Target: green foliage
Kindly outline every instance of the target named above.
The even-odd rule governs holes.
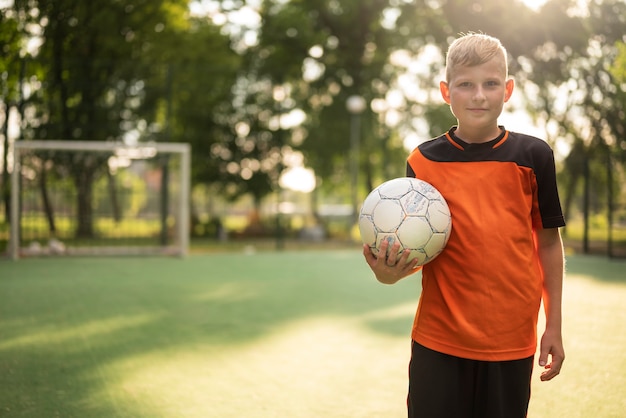
[[[278,180],[287,163],[286,157],[298,150],[321,179],[322,193],[347,201],[346,177],[350,152],[350,115],[346,109],[346,98],[357,93],[369,104],[360,117],[360,192],[404,170],[405,138],[416,135],[425,140],[446,130],[454,121],[436,91],[449,39],[467,31],[485,32],[500,37],[510,53],[510,69],[518,84],[517,94],[525,94],[530,115],[550,127],[546,135],[551,143],[567,143],[572,152],[563,162],[567,205],[577,203],[578,183],[585,177],[580,162],[589,160],[594,168],[608,161],[623,166],[626,156],[624,123],[626,112],[624,26],[626,22],[626,4],[620,0],[588,1],[584,14],[574,0],[548,0],[538,12],[520,2],[353,0],[264,0],[258,5],[259,27],[228,21],[233,12],[254,9],[243,0],[212,2],[213,11],[226,19],[223,25],[210,17],[191,17],[188,0],[105,0],[78,2],[71,0],[17,0],[2,9],[0,32],[0,83],[5,112],[12,108],[23,115],[20,136],[25,139],[150,140],[192,143],[192,183],[214,186],[229,199],[250,195],[257,204],[278,189]],[[89,214],[90,184],[105,167],[103,160],[67,161],[68,174],[85,194],[78,202],[82,212]],[[613,186],[594,169],[594,189],[603,192],[624,180],[616,176]],[[41,38],[40,48],[25,48],[36,36]],[[302,123],[288,124],[293,115],[305,115]],[[3,194],[8,197],[6,174]],[[81,227],[88,236],[89,224]],[[384,109],[373,106],[385,102]]]
[[[111,179],[107,176],[102,176],[94,183],[94,194],[97,198],[94,201],[94,209],[103,213],[114,213],[111,200],[111,188],[110,181],[115,184],[113,191],[115,193],[121,207],[122,218],[127,219],[136,219],[148,200],[147,191],[147,185],[135,174],[128,170],[119,170]]]
[[[626,83],[626,43],[622,42],[617,42],[615,46],[617,51],[615,60],[613,64],[610,69],[612,75],[618,82],[623,84]],[[624,86],[620,88],[624,91]]]

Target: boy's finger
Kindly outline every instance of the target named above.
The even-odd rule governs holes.
[[[397,265],[401,258],[400,249],[400,243],[396,240],[391,247],[388,253],[387,260],[387,265],[391,267]]]
[[[543,372],[540,376],[540,380],[543,381],[547,381],[552,379],[558,375],[560,373],[555,369],[553,369],[551,364],[546,365],[546,371]]]
[[[389,245],[387,240],[382,240],[382,241],[379,248],[379,254],[382,255],[386,255],[388,246]],[[385,259],[386,259],[386,257],[382,257]]]
[[[539,366],[544,367],[548,364],[548,362],[549,350],[542,347],[540,351],[540,353],[538,361]]]
[[[366,259],[366,260],[370,260],[374,258],[374,255],[371,250],[367,244],[363,244],[363,253]]]
[[[560,370],[564,359],[560,356],[552,355],[551,363],[547,363],[547,354],[544,360],[540,356],[539,365],[546,369],[540,376],[541,381],[547,381],[552,379],[560,374]]]

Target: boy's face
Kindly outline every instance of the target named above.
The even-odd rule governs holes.
[[[455,69],[449,82],[440,82],[440,88],[443,99],[450,105],[452,112],[459,122],[459,130],[481,132],[497,129],[497,120],[502,111],[504,103],[508,101],[513,91],[514,83],[512,79],[507,80],[503,64],[497,59],[493,59],[485,63],[474,66],[461,66]]]

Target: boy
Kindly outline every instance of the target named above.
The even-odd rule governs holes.
[[[408,417],[445,418],[521,418],[527,415],[532,371],[537,342],[537,322],[542,296],[546,315],[546,328],[541,340],[539,365],[545,368],[540,380],[547,381],[559,374],[564,358],[561,330],[561,302],[564,267],[562,243],[559,230],[564,224],[557,188],[553,152],[543,140],[506,130],[496,122],[513,91],[514,83],[508,76],[506,51],[498,39],[482,34],[469,33],[450,44],[446,60],[446,80],[439,83],[442,96],[459,123],[445,134],[421,145],[409,155],[406,175],[422,179],[434,185],[446,199],[452,214],[452,232],[445,250],[422,269],[422,291],[412,330],[412,353],[409,369]],[[407,262],[408,252],[397,255],[400,244],[394,243],[388,256],[376,258],[365,244],[363,254],[379,282],[392,284],[418,270],[415,261]],[[386,254],[388,243],[383,243],[379,254]]]

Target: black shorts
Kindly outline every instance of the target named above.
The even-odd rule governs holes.
[[[520,360],[493,362],[464,359],[440,353],[426,348],[412,341],[412,353],[409,370],[408,418],[526,418],[530,394],[530,384],[534,360],[534,356]]]

